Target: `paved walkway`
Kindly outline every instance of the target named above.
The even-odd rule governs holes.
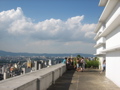
[[[101,71],[97,70],[93,69],[94,70],[90,69],[88,69],[83,72],[77,72],[73,70],[68,71],[61,77],[57,80],[55,84],[50,86],[47,90],[120,90],[120,88],[116,86],[113,82],[106,78],[104,73],[100,74],[99,72]]]

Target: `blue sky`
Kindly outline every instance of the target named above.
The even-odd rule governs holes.
[[[97,23],[98,20],[102,10],[104,9],[102,7],[98,7],[99,0],[89,0],[91,1],[87,0],[1,0],[0,3],[0,11],[12,9],[16,9],[16,7],[21,7],[25,15],[25,16],[29,17],[33,19],[35,19],[36,22],[41,21],[43,20],[52,18],[65,20],[69,18],[70,17],[81,15],[85,15],[85,21],[83,22],[93,23]]]
[[[95,35],[94,32],[95,27],[101,14],[103,10],[103,7],[99,7],[98,4],[99,4],[99,0],[0,0],[0,34],[1,32],[0,41],[0,50],[2,50],[14,52],[21,52],[42,53],[86,53],[93,54],[95,53],[95,49],[93,46],[95,45],[95,41],[93,39]]]

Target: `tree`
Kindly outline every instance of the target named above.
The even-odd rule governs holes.
[[[97,58],[96,56],[94,60],[99,60],[98,56]]]
[[[79,55],[77,55],[77,58],[81,58],[81,56]]]

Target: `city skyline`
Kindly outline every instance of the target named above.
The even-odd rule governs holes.
[[[95,52],[95,47],[94,49],[95,42],[93,39],[95,35],[94,30],[97,23],[100,15],[103,9],[103,7],[98,7],[99,0],[89,0],[91,1],[86,0],[82,1],[82,0],[53,0],[35,0],[37,1],[29,0],[30,1],[26,0],[27,1],[21,0],[10,0],[12,1],[6,0],[1,0],[0,3],[0,50],[8,51],[13,52],[19,52],[40,53],[81,53],[94,54]]]

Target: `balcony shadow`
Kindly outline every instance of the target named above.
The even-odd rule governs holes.
[[[72,80],[73,75],[75,71],[76,70],[70,70],[66,71],[58,80],[56,80],[55,84],[51,85],[47,90],[69,90],[70,85]]]

